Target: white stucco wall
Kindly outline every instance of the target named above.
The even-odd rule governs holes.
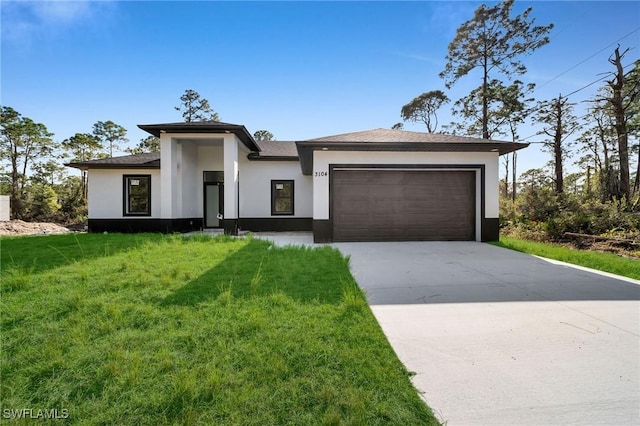
[[[109,170],[93,169],[88,172],[88,204],[89,208],[88,215],[90,219],[106,219],[123,218],[123,204],[124,200],[123,195],[123,175],[151,175],[151,216],[126,216],[127,219],[138,219],[159,218],[161,214],[161,185],[160,170],[156,169],[125,169]]]
[[[165,195],[161,201],[161,206],[160,217],[169,219],[177,217],[178,209],[178,158],[177,145],[170,135],[161,133],[160,137],[161,143],[161,158],[160,162],[161,166],[161,186],[164,190]]]
[[[234,134],[226,134],[224,137],[223,151],[224,161],[224,219],[238,219],[239,191],[238,184],[239,170],[240,146],[241,142]]]
[[[485,165],[485,218],[499,218],[499,201],[498,153],[490,152],[462,152],[458,153],[450,152],[366,152],[314,151],[313,189],[313,218],[317,220],[329,220],[329,164],[403,164],[412,165],[416,164],[437,165]],[[480,200],[480,188],[478,187],[477,199]],[[478,174],[477,183],[481,179]]]
[[[8,195],[0,195],[0,221],[9,221],[11,212],[10,209],[10,196]]]
[[[198,146],[190,142],[180,143],[178,147],[181,151],[181,156],[178,171],[181,177],[180,188],[181,190],[179,206],[178,217],[187,218],[202,217],[202,200],[202,196],[198,197],[197,187],[202,188],[202,175],[197,173],[198,150]]]
[[[313,215],[313,182],[312,177],[302,175],[299,161],[249,161],[245,155],[239,158],[240,170],[240,218],[262,218],[275,217],[271,215],[271,180],[294,180],[294,216],[284,216],[278,215],[277,217],[301,217],[309,218]]]

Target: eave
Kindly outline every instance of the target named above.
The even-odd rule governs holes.
[[[81,170],[98,169],[160,169],[160,160],[142,164],[111,164],[89,163],[83,163],[73,162],[64,164],[65,166],[70,167],[76,168]]]
[[[303,175],[311,175],[313,172],[313,152],[318,150],[325,151],[371,151],[390,152],[394,151],[401,152],[495,152],[501,155],[509,153],[527,147],[529,143],[501,142],[490,141],[484,142],[328,142],[301,141],[296,142]]]
[[[251,161],[299,161],[299,157],[295,156],[296,157],[290,156],[263,156],[257,153],[253,152],[247,155],[247,159]]]
[[[158,124],[138,125],[138,127],[154,136],[159,137],[163,133],[198,133],[227,134],[232,133],[236,135],[249,150],[258,152],[262,151],[255,141],[252,135],[247,130],[244,125],[240,125],[225,123],[209,124],[209,122],[201,123],[174,123]]]

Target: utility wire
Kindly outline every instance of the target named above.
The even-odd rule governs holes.
[[[568,97],[591,86],[596,83],[601,81],[607,78],[610,74],[614,74],[611,72],[607,73],[605,74],[608,74],[600,78],[568,94],[563,96],[564,97]],[[631,63],[630,63],[623,67],[623,70],[633,65],[635,65],[635,62]]]
[[[610,72],[606,75],[583,86],[566,95],[562,95],[562,98],[566,98],[579,92],[609,77]],[[528,116],[540,108],[540,106],[534,106],[529,109],[526,113],[527,117]],[[539,135],[539,133],[535,133],[525,138],[519,139],[524,141],[535,136]],[[590,114],[587,113],[577,118],[579,120],[586,117]],[[623,70],[635,64],[635,62],[627,65],[623,67]],[[544,143],[542,142],[529,142],[532,143]]]
[[[596,52],[568,69],[556,76],[539,86],[537,87],[539,88],[543,87],[551,82],[555,80],[581,65],[590,59],[594,57],[612,46],[628,37],[636,32],[640,31],[640,26],[627,34]]]

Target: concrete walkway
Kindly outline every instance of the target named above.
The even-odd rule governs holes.
[[[395,351],[408,370],[416,373],[412,381],[441,421],[450,425],[640,425],[640,286],[636,283],[596,274],[486,244],[471,242],[402,242],[398,243],[337,243],[332,245],[351,258],[351,270],[360,286],[365,289],[372,310]],[[255,235],[281,244],[313,245],[311,234],[285,235]]]

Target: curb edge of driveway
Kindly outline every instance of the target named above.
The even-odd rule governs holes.
[[[640,280],[638,280],[631,278],[611,273],[590,268],[582,266],[560,261],[559,260],[551,259],[536,255],[531,255],[544,261],[557,265],[569,267],[580,270],[596,274],[610,278],[619,280],[627,282],[636,285],[640,285]]]

